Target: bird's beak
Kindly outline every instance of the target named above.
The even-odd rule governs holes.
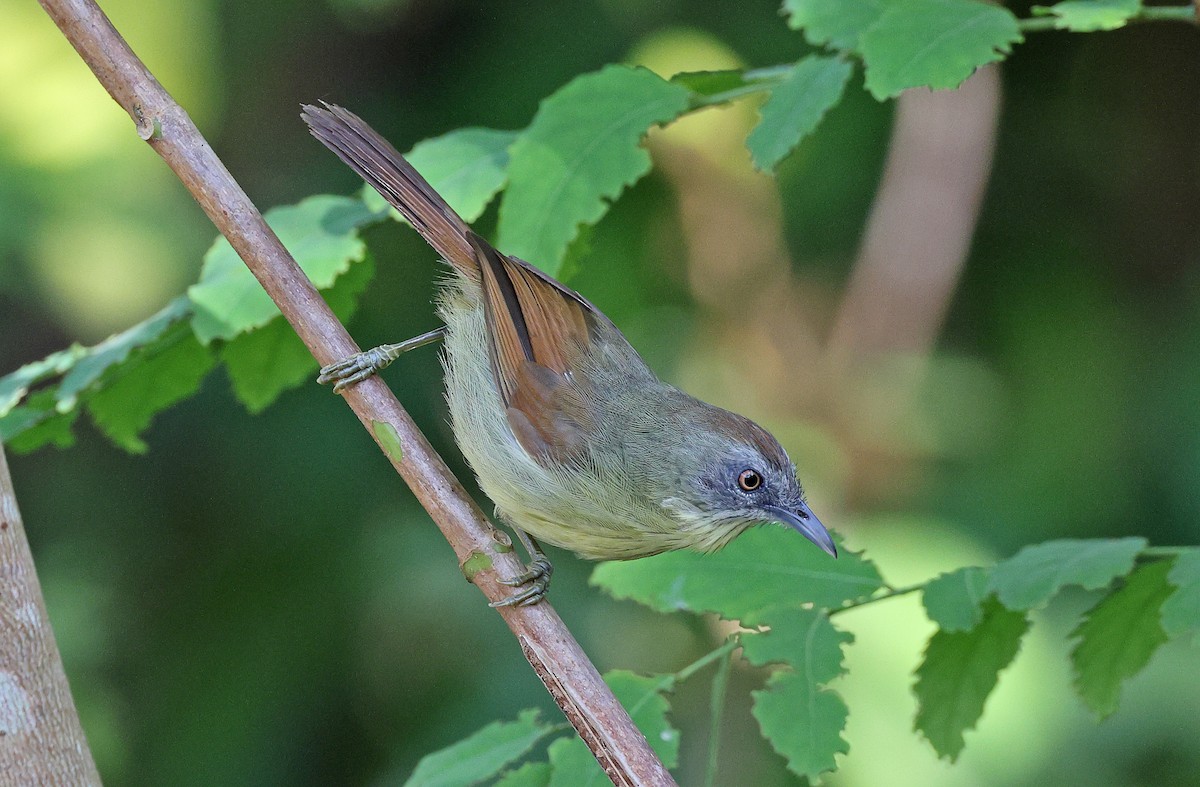
[[[778,521],[794,528],[832,557],[837,558],[837,549],[829,533],[805,503],[801,502],[793,509],[776,506],[765,507],[765,511]]]

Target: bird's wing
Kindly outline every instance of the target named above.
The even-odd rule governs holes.
[[[575,463],[583,457],[590,424],[586,405],[571,378],[580,371],[580,361],[595,339],[597,326],[608,321],[585,299],[522,260],[501,254],[473,233],[470,239],[481,267],[485,314],[489,330],[493,371],[506,409],[510,427],[522,447],[538,462]]]

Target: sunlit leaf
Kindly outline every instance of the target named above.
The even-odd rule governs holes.
[[[87,355],[89,349],[77,344],[68,348],[51,354],[43,359],[29,363],[0,379],[0,418],[6,416],[26,395],[32,386],[62,374],[73,367],[79,360]]]
[[[187,298],[179,297],[174,299],[163,309],[148,319],[88,349],[86,356],[79,359],[60,383],[56,395],[60,410],[75,406],[75,397],[98,379],[111,367],[126,360],[133,350],[157,340],[171,326],[190,315],[191,305]]]
[[[860,36],[859,47],[866,66],[865,86],[879,101],[889,98],[908,88],[924,86],[936,89],[956,88],[980,66],[1003,59],[1013,43],[1023,40],[1013,13],[1001,7],[974,0],[893,0],[875,22]]]
[[[1088,32],[1112,30],[1122,27],[1142,10],[1142,0],[1065,0],[1052,6],[1033,6],[1032,11],[1036,16],[1051,15],[1055,16],[1055,28],[1076,32]]]
[[[566,249],[582,224],[594,224],[608,211],[608,204],[652,167],[648,153],[641,146],[641,140],[651,126],[673,120],[689,106],[689,90],[665,81],[646,69],[613,65],[577,78],[543,101],[532,122],[510,149],[509,184],[501,204],[498,247],[503,251],[523,258],[556,276]]]
[[[464,220],[470,223],[478,218],[498,191],[503,188],[507,179],[508,149],[519,133],[514,131],[502,131],[484,128],[464,128],[418,143],[405,157]],[[363,192],[363,202],[374,211],[389,210],[388,203],[369,185]],[[399,219],[399,213],[392,210],[392,216]]]
[[[540,722],[538,710],[525,710],[520,713],[516,721],[491,723],[464,739],[446,748],[422,758],[409,779],[405,783],[405,787],[452,787],[475,784],[498,774],[505,766],[521,757],[555,729]]]
[[[799,61],[783,80],[772,89],[770,96],[760,110],[761,120],[746,139],[756,168],[764,171],[772,169],[806,136],[813,132],[827,111],[839,101],[853,69],[849,62],[838,58],[812,55]]]
[[[982,616],[982,602],[988,594],[989,571],[973,566],[943,574],[927,584],[923,591],[923,602],[929,617],[944,631],[950,632],[971,630],[977,626]]]
[[[1090,708],[1101,717],[1111,714],[1117,708],[1122,682],[1143,669],[1155,650],[1168,639],[1160,622],[1160,608],[1174,590],[1166,579],[1172,565],[1168,560],[1142,566],[1130,576],[1124,585],[1107,596],[1088,612],[1072,635],[1080,640],[1070,655],[1075,671],[1075,685],[1081,696]]]
[[[317,288],[326,289],[356,261],[364,258],[365,246],[358,236],[357,227],[373,218],[373,214],[359,199],[320,194],[297,204],[268,211],[265,217],[284,245]],[[280,312],[225,239],[221,237],[205,256],[200,281],[187,290],[194,309],[192,325],[197,337],[206,344],[215,338],[230,339],[245,331],[263,326]]]
[[[987,699],[996,684],[999,672],[1009,665],[1018,652],[1021,639],[1029,626],[1024,613],[1009,611],[993,599],[985,603],[981,622],[969,631],[957,632],[937,631],[930,639],[921,664],[917,669],[914,689],[919,705],[914,727],[927,738],[939,756],[955,760],[964,746],[963,732],[974,727],[982,713]]]
[[[860,36],[879,18],[890,0],[784,0],[783,11],[788,18],[789,27],[802,31],[806,40],[816,46],[827,44],[837,49],[852,50],[857,48]]]
[[[193,394],[215,362],[212,352],[197,341],[184,322],[174,326],[151,345],[138,349],[124,363],[110,369],[102,386],[87,401],[87,407],[96,426],[118,445],[133,453],[143,453],[148,449],[140,435],[159,411]]]
[[[617,598],[630,598],[662,612],[678,610],[711,611],[732,619],[749,618],[768,608],[780,606],[799,607],[810,603],[819,608],[830,608],[871,595],[882,586],[882,580],[873,563],[856,554],[841,549],[835,561],[797,533],[779,526],[764,526],[747,531],[718,553],[706,555],[680,550],[634,561],[603,563],[594,570],[591,581]]]
[[[616,670],[605,674],[605,680],[666,768],[674,767],[678,763],[679,732],[671,726],[667,718],[669,703],[663,693],[664,685],[669,685],[670,678],[641,676],[624,670]],[[553,742],[548,749],[549,758],[553,771],[549,784],[553,787],[598,787],[611,784],[589,750],[576,735]]]
[[[1161,618],[1163,628],[1166,634],[1172,638],[1180,637],[1190,632],[1195,632],[1200,645],[1200,548],[1185,551],[1175,558],[1174,563],[1167,578],[1169,583],[1176,588],[1163,604]]]
[[[1044,605],[1065,586],[1077,585],[1089,590],[1105,588],[1116,578],[1132,571],[1137,554],[1147,545],[1143,537],[1116,539],[1057,540],[1025,547],[1013,557],[999,563],[992,568],[990,586],[1004,605],[1013,610],[1028,610]]]
[[[279,315],[263,327],[244,333],[226,344],[221,350],[220,358],[225,365],[235,393],[251,413],[260,412],[272,403],[282,392],[315,378],[316,362],[290,325]],[[374,276],[374,265],[367,255],[361,262],[353,263],[348,272],[338,278],[331,288],[323,292],[324,298],[339,319],[346,323],[356,309],[359,297]]]

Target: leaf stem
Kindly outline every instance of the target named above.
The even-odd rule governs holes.
[[[710,708],[710,727],[708,745],[708,753],[705,774],[704,787],[713,787],[718,769],[720,734],[727,690],[728,680],[731,669],[732,649],[725,651],[714,675],[711,687]]]
[[[1171,21],[1188,22],[1194,24],[1200,23],[1200,15],[1195,6],[1190,4],[1179,6],[1158,6],[1144,7],[1136,14],[1129,18],[1128,22]],[[1047,15],[1018,20],[1018,27],[1023,32],[1038,32],[1057,29],[1061,18],[1051,15]]]
[[[701,670],[709,664],[724,657],[737,648],[740,644],[736,636],[730,636],[722,645],[683,668],[670,677],[672,683],[685,681],[697,672]]]
[[[826,611],[829,616],[852,609],[897,597],[907,595],[922,590],[927,583],[924,582],[898,588],[890,588],[886,591],[880,594],[848,603],[841,607]]]

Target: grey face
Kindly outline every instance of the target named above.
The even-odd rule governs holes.
[[[808,507],[790,460],[785,465],[769,460],[756,451],[747,447],[738,447],[729,455],[707,469],[696,482],[702,509],[718,516],[757,522],[768,521],[779,522],[795,529],[830,555],[836,557],[836,548],[828,532]]]

